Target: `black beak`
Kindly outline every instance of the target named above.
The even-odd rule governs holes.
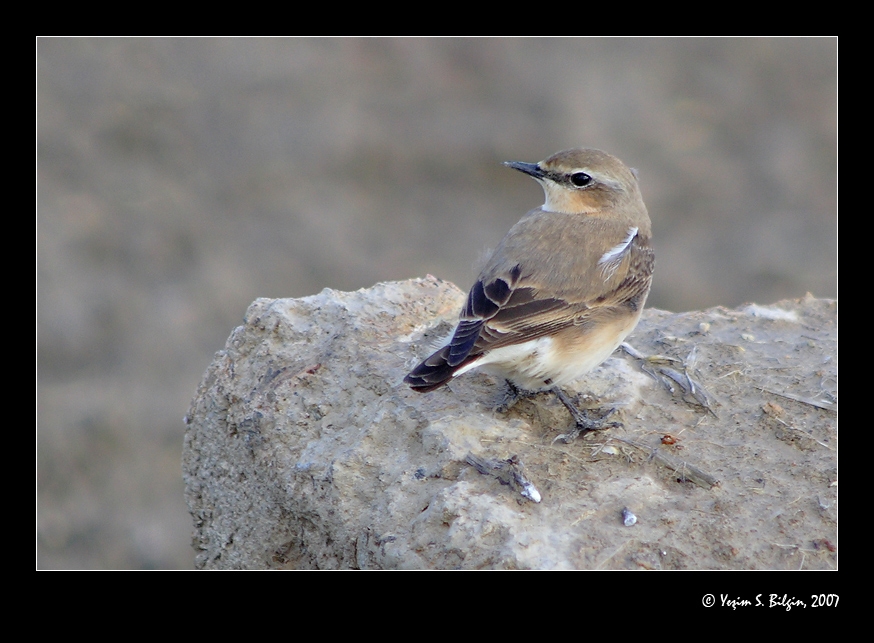
[[[537,163],[530,163],[510,161],[502,163],[508,167],[518,170],[531,176],[536,179],[540,179],[545,177],[545,173]]]

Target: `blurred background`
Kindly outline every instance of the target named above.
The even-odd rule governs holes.
[[[680,311],[804,296],[836,297],[836,42],[835,38],[736,39],[149,39],[37,39],[37,567],[42,568],[191,568],[191,524],[184,501],[180,459],[187,407],[208,364],[256,297],[302,297],[327,288],[347,290],[432,274],[468,289],[484,255],[526,211],[543,203],[537,183],[499,164],[506,160],[536,161],[569,146],[602,147],[637,168],[653,224],[657,266],[649,306]]]

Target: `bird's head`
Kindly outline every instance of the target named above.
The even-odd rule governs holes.
[[[504,162],[506,166],[519,170],[531,176],[542,185],[546,197],[543,210],[571,214],[596,213],[625,205],[643,205],[636,176],[622,161],[611,155],[596,149],[579,148],[559,152],[538,163]]]

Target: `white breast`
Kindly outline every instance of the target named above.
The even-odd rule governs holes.
[[[606,360],[636,325],[641,314],[640,313],[600,325],[596,330],[590,329],[584,334],[578,334],[579,327],[568,328],[558,336],[542,337],[515,345],[498,348],[490,351],[456,372],[456,376],[475,368],[480,368],[496,376],[508,379],[520,388],[535,391],[565,385],[584,376]]]

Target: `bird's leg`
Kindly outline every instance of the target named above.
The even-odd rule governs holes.
[[[568,410],[575,422],[575,428],[571,431],[565,434],[560,435],[554,440],[560,440],[565,443],[571,442],[582,433],[590,431],[621,427],[621,422],[605,422],[606,418],[613,413],[617,409],[612,409],[602,418],[596,420],[589,417],[585,411],[580,410],[560,388],[555,385],[551,390]]]
[[[515,385],[508,379],[506,379],[507,389],[503,399],[497,406],[496,410],[501,413],[505,413],[511,409],[521,398],[528,396],[530,392],[521,389]]]

